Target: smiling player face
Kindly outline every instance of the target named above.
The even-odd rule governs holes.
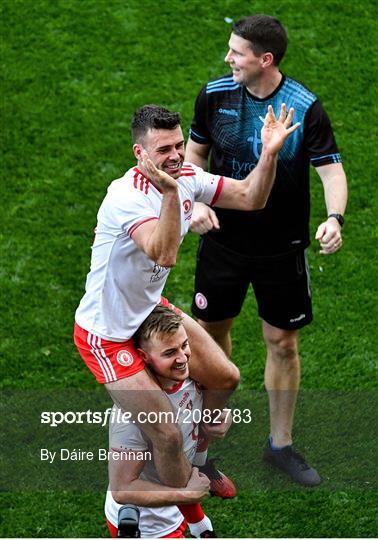
[[[180,126],[171,130],[163,129],[149,129],[147,133],[143,138],[143,145],[139,144],[135,145],[137,151],[143,147],[147,152],[149,157],[157,168],[165,172],[175,179],[179,178],[182,166],[184,161],[185,147],[183,134]],[[139,160],[138,151],[136,155]]]
[[[256,82],[263,72],[261,64],[263,59],[263,55],[259,56],[255,55],[250,46],[249,41],[232,33],[229,42],[229,50],[225,58],[225,62],[229,63],[232,70],[233,78],[234,82],[247,86]]]
[[[143,344],[144,360],[151,368],[157,376],[163,387],[168,387],[172,385],[172,382],[180,382],[185,380],[189,375],[189,367],[188,365],[191,353],[186,332],[182,324],[175,333],[171,335],[154,335],[149,339],[147,343]]]

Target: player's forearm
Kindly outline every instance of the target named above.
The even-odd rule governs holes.
[[[336,174],[322,179],[324,188],[324,194],[327,211],[327,214],[344,214],[347,203],[348,193],[346,177],[343,169]]]
[[[199,154],[194,152],[188,151],[185,155],[185,161],[191,163],[200,167],[204,170],[206,171],[208,167],[208,158],[200,155]]]
[[[186,148],[185,155],[185,161],[196,165],[200,167],[206,171],[208,168],[208,158],[210,149],[210,145],[200,145],[189,138]]]
[[[146,252],[150,258],[162,266],[167,267],[171,267],[175,265],[178,251],[180,244],[181,219],[180,214],[180,201],[177,190],[163,195],[162,205],[159,220],[147,244]]]
[[[245,210],[256,210],[264,208],[265,206],[273,186],[276,173],[277,159],[277,155],[273,155],[265,152],[263,148],[258,164],[244,180],[245,186],[245,193],[243,203]]]
[[[128,503],[138,505],[136,506],[155,507],[183,504],[190,504],[201,501],[204,495],[200,492],[190,491],[185,488],[179,489],[170,487],[139,479],[136,479],[128,484],[126,491],[112,491],[113,498],[117,503],[122,504]]]

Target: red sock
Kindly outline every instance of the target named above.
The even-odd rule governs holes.
[[[205,515],[200,504],[201,503],[191,503],[193,504],[183,505],[178,505],[178,507],[180,511],[188,522],[191,523],[196,523],[202,520],[205,516]]]
[[[111,523],[108,519],[106,519],[109,531],[112,538],[117,538],[118,536],[118,528]]]

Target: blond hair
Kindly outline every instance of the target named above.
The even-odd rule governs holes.
[[[141,346],[141,344],[150,340],[153,336],[170,335],[175,334],[183,323],[183,318],[171,309],[165,306],[158,304],[141,325],[134,336],[137,345]]]

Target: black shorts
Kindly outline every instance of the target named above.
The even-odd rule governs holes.
[[[192,306],[192,312],[198,318],[206,322],[214,322],[236,317],[240,312],[250,284],[252,285],[257,300],[259,316],[266,322],[275,327],[287,330],[292,330],[300,328],[312,322],[312,311],[309,272],[305,250],[297,251],[273,257],[256,257],[252,258],[241,255],[225,248],[207,237],[203,237],[200,242],[197,255],[197,263],[195,279],[195,289]]]

